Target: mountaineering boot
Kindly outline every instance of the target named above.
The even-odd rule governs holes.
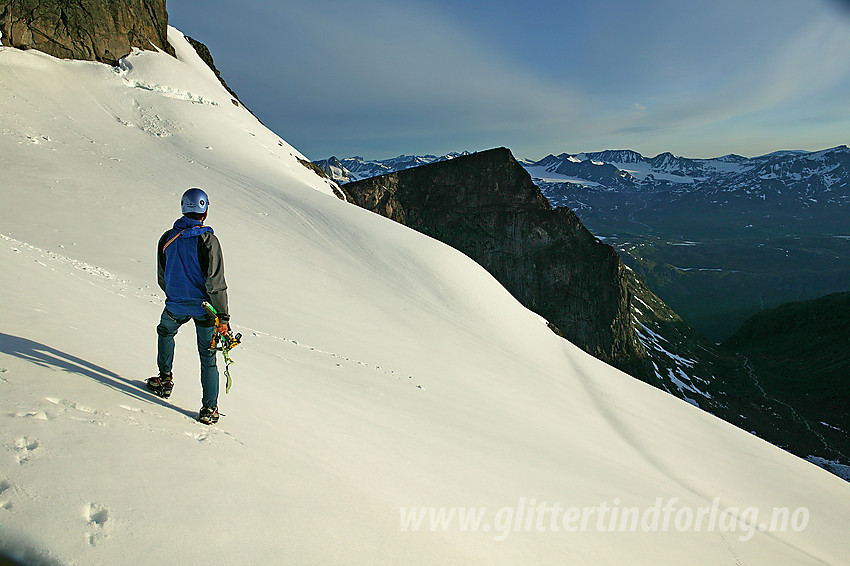
[[[212,407],[203,406],[200,411],[198,419],[202,424],[206,424],[208,425],[216,423],[219,419],[219,413],[216,405]]]
[[[159,375],[147,379],[146,382],[148,389],[156,395],[162,398],[166,399],[170,397],[173,387],[172,374],[168,374],[160,373]]]

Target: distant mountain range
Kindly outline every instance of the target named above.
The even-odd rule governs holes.
[[[754,158],[731,154],[712,159],[692,159],[665,153],[650,158],[630,150],[549,155],[540,160],[518,160],[554,207],[568,206],[594,234],[616,248],[628,265],[640,274],[652,290],[687,321],[713,340],[721,341],[733,333],[744,320],[761,309],[850,289],[850,208],[850,149],[844,145],[820,151],[781,151]],[[369,161],[359,157],[316,162],[340,184],[425,164],[452,159],[469,152],[441,156],[400,156],[394,159]]]
[[[359,156],[340,159],[334,157],[314,162],[319,166],[335,181],[341,184],[357,181],[422,165],[449,160],[460,156],[469,155],[467,151],[455,152],[442,156],[429,155],[419,156],[400,155],[394,158],[383,160],[367,160]]]
[[[570,155],[550,155],[539,161],[522,163],[554,206],[565,206],[593,213],[587,222],[615,233],[630,229],[629,224],[652,222],[658,215],[654,205],[675,202],[678,213],[686,206],[691,214],[679,214],[678,227],[683,232],[704,231],[705,237],[717,237],[719,229],[748,229],[770,235],[784,232],[789,224],[804,220],[818,220],[818,226],[801,226],[806,229],[846,229],[846,218],[835,214],[835,205],[847,205],[850,201],[847,189],[850,182],[850,150],[846,145],[816,152],[784,151],[753,158],[729,155],[713,159],[691,159],[664,153],[652,158],[627,150]],[[624,227],[620,213],[607,213],[613,206],[629,208],[628,224]],[[628,205],[641,204],[643,208]]]
[[[551,155],[537,162],[526,161],[524,165],[553,206],[569,206],[595,234],[618,249],[626,261],[668,305],[708,336],[720,341],[735,331],[746,318],[762,309],[850,289],[850,149],[844,145],[816,152],[784,151],[753,158],[730,155],[714,159],[688,159],[665,153],[650,159],[632,151],[611,151],[573,155]]]
[[[695,159],[675,156],[668,152],[649,158],[631,150],[610,150],[589,153],[549,155],[538,161],[526,159],[519,160],[554,206],[568,206],[576,210],[592,209],[586,198],[594,195],[606,199],[603,208],[609,208],[610,192],[638,194],[642,196],[662,194],[668,199],[691,198],[693,204],[700,203],[718,208],[735,208],[737,201],[759,199],[779,207],[794,205],[799,210],[787,212],[791,215],[813,212],[819,206],[850,204],[850,194],[847,190],[850,179],[850,148],[844,145],[818,152],[780,151],[752,159],[733,154],[711,159]],[[470,153],[463,151],[440,156],[431,155],[415,156],[402,155],[386,160],[367,160],[362,157],[339,158],[335,157],[315,162],[337,182],[346,183],[436,162],[452,159]]]

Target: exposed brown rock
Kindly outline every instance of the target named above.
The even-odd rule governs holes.
[[[0,28],[3,45],[26,49],[35,49],[60,58],[98,61],[116,66],[119,59],[129,54],[134,47],[149,50],[159,48],[174,56],[174,50],[167,42],[167,28],[168,20],[165,0],[12,0],[0,4]]]

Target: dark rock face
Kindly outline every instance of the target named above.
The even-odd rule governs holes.
[[[553,209],[526,172],[505,147],[343,185],[350,200],[364,208],[390,218],[457,248],[487,269],[522,303],[554,324],[566,338],[597,357],[627,371],[639,371],[645,354],[630,323],[630,298],[624,265],[613,248],[599,242],[581,223],[574,213],[566,208]]]
[[[219,71],[214,64],[213,58],[207,46],[201,42],[189,36],[185,36],[185,38],[194,49],[199,56],[214,73],[222,85],[233,97],[237,101],[239,100],[237,95],[227,84]]]
[[[167,41],[167,16],[165,0],[11,0],[0,7],[0,28],[3,45],[26,49],[35,49],[60,58],[98,61],[116,66],[119,59],[130,53],[133,47],[150,50],[157,47],[173,55],[174,51]]]

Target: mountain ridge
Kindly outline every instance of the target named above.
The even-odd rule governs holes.
[[[598,162],[597,165],[611,165],[641,163],[648,163],[659,170],[668,171],[672,169],[682,171],[690,170],[699,171],[712,162],[731,163],[739,164],[745,162],[756,164],[778,159],[816,159],[828,154],[837,153],[850,153],[850,149],[846,144],[818,150],[780,150],[753,157],[747,157],[732,153],[710,158],[697,158],[675,155],[667,150],[650,158],[632,149],[611,149],[589,152],[549,154],[538,160],[526,158],[516,158],[524,167],[551,167],[555,162],[570,161],[575,163],[590,162]],[[363,175],[380,170],[380,174],[393,172],[407,168],[450,159],[462,155],[469,155],[468,150],[439,156],[433,154],[417,155],[401,154],[397,157],[385,159],[368,159],[361,156],[355,156],[344,158],[332,157],[314,162],[324,169],[331,162],[337,166],[353,165],[355,169],[349,169],[346,177],[346,171],[340,170],[334,180],[346,182],[368,178]]]

